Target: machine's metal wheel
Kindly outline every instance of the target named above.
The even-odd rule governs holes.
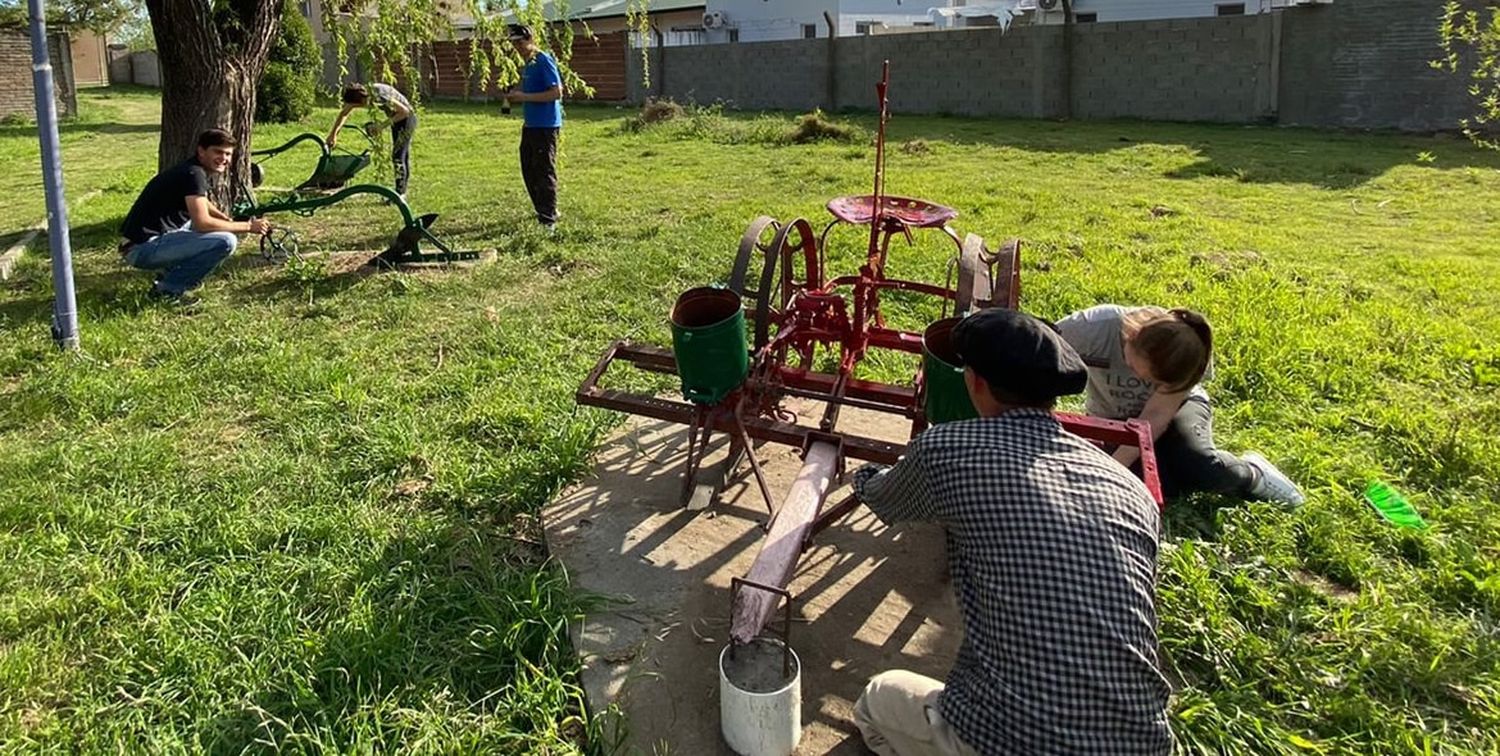
[[[741,297],[752,318],[754,333],[753,349],[758,351],[769,341],[771,322],[785,304],[781,296],[781,281],[778,274],[781,264],[780,248],[784,241],[783,227],[773,218],[762,216],[752,221],[742,237],[728,284],[729,288]],[[752,265],[758,265],[759,269],[752,274]],[[752,280],[758,288],[748,288]]]
[[[969,233],[963,241],[963,250],[958,261],[957,284],[955,291],[955,313],[961,315],[989,307],[1016,309],[1019,302],[1019,259],[1021,242],[1017,239],[1008,240],[997,250],[988,250],[981,237]]]
[[[269,261],[277,263],[283,262],[290,258],[300,259],[300,240],[297,234],[291,228],[275,228],[260,238],[260,251],[262,256]]]
[[[784,225],[764,215],[750,224],[742,238],[735,264],[730,276],[729,288],[739,294],[751,312],[754,329],[754,348],[758,350],[771,340],[771,325],[779,322],[797,288],[819,286],[818,240],[808,222],[800,217]],[[799,251],[804,267],[802,273],[804,280],[798,281],[795,265]],[[760,266],[758,279],[751,278],[757,258]],[[753,280],[757,288],[747,288]]]

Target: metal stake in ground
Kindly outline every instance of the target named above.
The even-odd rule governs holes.
[[[61,348],[75,350],[79,347],[76,299],[72,267],[67,207],[65,203],[53,79],[44,20],[44,0],[28,0],[30,23],[33,79],[48,219],[48,230],[55,296],[52,329],[53,338]]]

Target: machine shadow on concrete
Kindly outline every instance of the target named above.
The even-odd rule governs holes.
[[[728,639],[731,578],[745,574],[759,549],[768,513],[753,479],[742,469],[713,507],[697,512],[684,509],[679,500],[687,446],[685,427],[637,417],[600,449],[593,476],[561,495],[543,514],[548,545],[576,588],[612,599],[573,630],[574,642],[583,664],[583,679],[593,710],[620,707],[630,753],[730,754],[720,735],[717,660]],[[802,661],[803,736],[797,754],[866,753],[852,721],[852,707],[870,676],[891,668],[910,669],[942,680],[953,661],[963,631],[946,573],[942,530],[932,525],[884,526],[863,507],[819,535],[803,555],[789,588],[796,598],[790,640]],[[797,450],[767,445],[757,451],[775,497],[785,493],[801,466]],[[902,441],[908,425],[885,415],[845,410],[839,430]],[[716,436],[706,468],[725,457],[728,438]],[[810,413],[817,405],[792,408]]]

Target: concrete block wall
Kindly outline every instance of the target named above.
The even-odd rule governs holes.
[[[135,51],[130,55],[132,75],[132,82],[136,85],[155,88],[161,88],[161,81],[158,55],[154,50]]]
[[[1451,129],[1475,110],[1466,90],[1466,78],[1432,69],[1428,63],[1440,56],[1438,27],[1443,5],[1442,0],[1409,0],[1405,2],[1367,0],[1286,10],[1282,43],[1280,119],[1285,124],[1336,127],[1385,128],[1418,131]],[[1469,0],[1467,7],[1484,7],[1483,0]]]
[[[703,104],[722,103],[731,108],[805,110],[827,106],[827,40],[782,41],[670,47],[654,50],[651,61],[651,96]],[[633,102],[643,99],[640,55],[631,53],[627,58],[629,97]]]
[[[130,52],[122,46],[118,47],[111,46],[108,51],[108,75],[110,84],[132,84],[132,77]]]
[[[836,41],[836,108],[874,109],[877,105],[874,84],[879,80],[882,61],[890,60],[892,67],[889,101],[893,112],[956,114],[960,115],[1049,118],[1062,114],[1062,32],[1056,28],[1030,27],[1002,34],[995,28],[841,38]]]
[[[1267,119],[1273,114],[1264,93],[1270,82],[1270,66],[1261,54],[1264,41],[1272,32],[1269,15],[1120,23],[1079,24],[1075,35],[1073,98],[1074,116],[1082,119],[1133,118],[1182,121],[1245,122]]]
[[[15,116],[27,118],[34,118],[35,108],[29,32],[25,28],[0,28],[0,118]],[[71,55],[68,37],[64,31],[49,32],[49,47],[58,115],[64,117],[76,115],[76,91],[71,76]]]
[[[672,47],[652,51],[652,94],[701,103],[722,102],[745,109],[875,108],[874,89],[882,59],[892,62],[891,109],[898,112],[1041,118],[1072,117],[1282,124],[1419,131],[1454,129],[1474,108],[1463,78],[1431,69],[1428,63],[1439,55],[1437,27],[1444,0],[1340,0],[1336,3],[1247,16],[1076,25],[1070,101],[1067,91],[1064,30],[1057,26],[1022,26],[1002,34],[995,28],[825,39]],[[630,100],[643,100],[638,55],[629,55],[628,82]],[[1460,0],[1475,8],[1494,0]]]

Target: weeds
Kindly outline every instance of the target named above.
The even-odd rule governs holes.
[[[722,104],[704,106],[679,104],[669,100],[654,100],[647,103],[638,114],[626,119],[620,126],[621,133],[635,134],[650,130],[663,137],[681,140],[699,140],[728,145],[743,144],[785,145],[827,142],[851,144],[866,142],[870,139],[868,132],[854,125],[831,120],[819,109],[790,121],[773,116],[761,116],[748,119],[727,115]]]

